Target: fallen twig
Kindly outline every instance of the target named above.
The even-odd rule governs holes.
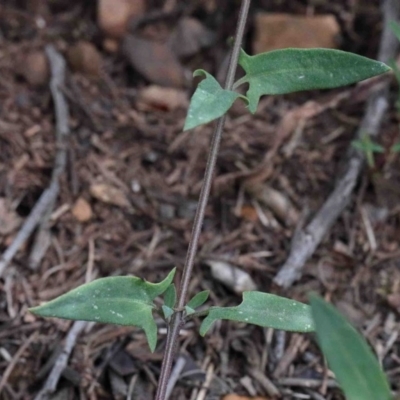
[[[84,328],[87,326],[88,322],[84,321],[75,321],[68,333],[63,350],[57,359],[51,372],[46,381],[45,385],[35,398],[35,400],[47,400],[49,397],[55,390],[60,377],[66,366],[71,352],[75,345],[77,338]]]
[[[312,255],[323,238],[350,201],[351,196],[365,161],[362,153],[351,148],[349,152],[350,156],[346,171],[329,197],[310,223],[293,236],[289,257],[274,279],[275,283],[286,288],[292,285],[300,276],[305,263]],[[386,81],[379,89],[374,92],[368,102],[365,114],[357,133],[358,138],[366,134],[377,137],[383,117],[388,106],[389,81]],[[400,16],[400,3],[396,0],[386,0],[383,4],[384,26],[382,34],[378,59],[384,63],[395,58],[398,47],[398,41],[388,27],[388,22]]]
[[[38,225],[40,225],[36,240],[33,247],[30,258],[31,267],[35,268],[39,264],[47,248],[43,243],[43,237],[48,229],[49,219],[59,192],[59,179],[65,169],[66,163],[66,139],[69,134],[68,116],[69,114],[67,103],[61,89],[65,79],[66,64],[64,58],[57,52],[53,46],[49,45],[46,48],[46,52],[49,62],[52,76],[50,86],[54,102],[56,118],[56,145],[57,151],[50,184],[44,191],[12,243],[8,248],[0,259],[0,277],[4,270],[24,243],[29,237]]]

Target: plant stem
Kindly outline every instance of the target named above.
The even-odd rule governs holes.
[[[199,239],[203,223],[205,211],[209,196],[216,163],[225,120],[225,115],[217,120],[213,134],[202,187],[197,208],[185,263],[181,282],[177,307],[179,309],[183,308],[186,302],[187,294],[193,268],[195,257],[197,252]],[[179,333],[183,323],[183,313],[180,311],[173,314],[168,329],[166,348],[163,361],[155,400],[165,400],[165,396],[172,365],[176,350]],[[231,55],[230,62],[224,87],[227,90],[232,90],[233,85],[247,18],[251,0],[242,0],[234,43]]]

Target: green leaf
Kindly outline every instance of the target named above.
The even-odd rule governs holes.
[[[186,305],[184,308],[187,316],[190,315],[194,314],[195,313],[195,309],[192,308]]]
[[[162,309],[164,317],[168,320],[172,315],[174,312],[175,311],[171,308],[165,305],[162,305]]]
[[[247,95],[249,102],[249,109],[252,113],[256,111],[260,96],[282,94],[305,90],[334,88],[354,83],[390,71],[389,67],[383,63],[379,62],[354,54],[338,50],[328,49],[294,49],[290,48],[263,53],[251,57],[242,50],[240,56],[239,63],[247,74],[235,83],[234,89],[245,82],[249,84]]]
[[[395,21],[390,21],[389,23],[389,27],[394,34],[400,42],[400,24]]]
[[[201,81],[192,97],[189,108],[184,127],[184,130],[192,129],[198,126],[212,121],[220,117],[226,113],[237,98],[242,98],[247,101],[245,97],[235,92],[223,89],[215,78],[204,70],[195,70],[194,76],[203,76],[206,78]]]
[[[371,350],[365,341],[361,336],[339,313],[335,308],[316,295],[311,295],[310,300],[312,309],[312,313],[315,323],[318,341],[331,369],[335,374],[338,381],[343,390],[347,400],[390,400],[392,398],[389,386],[384,374]]]
[[[398,84],[400,84],[400,70],[395,60],[391,60],[389,63],[389,65],[392,69],[394,73]]]
[[[229,320],[254,324],[259,326],[291,331],[306,332],[314,331],[313,321],[311,315],[311,310],[309,306],[299,302],[271,294],[253,291],[243,292],[243,301],[239,306],[233,307],[211,307],[207,316],[203,321],[200,329],[200,333],[203,337],[216,320]]]
[[[198,293],[188,302],[187,306],[192,309],[195,309],[199,307],[204,304],[207,300],[209,296],[209,290],[205,290]]]
[[[174,268],[162,282],[155,284],[133,276],[102,278],[81,286],[41,306],[31,308],[30,312],[43,317],[55,317],[67,319],[91,321],[141,327],[145,332],[151,351],[155,349],[157,341],[157,328],[152,313],[154,307],[153,300],[167,290],[173,279],[175,272]]]
[[[167,307],[172,309],[175,307],[176,299],[176,289],[174,284],[171,284],[167,289],[164,294],[164,303]]]

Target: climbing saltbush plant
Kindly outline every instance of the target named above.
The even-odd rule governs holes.
[[[160,283],[150,283],[136,276],[110,277],[102,278],[83,285],[49,302],[30,309],[32,313],[45,317],[53,317],[141,327],[144,331],[151,351],[157,347],[157,327],[154,315],[162,316],[171,332],[174,326],[182,327],[189,318],[204,317],[200,330],[200,335],[205,335],[211,328],[214,322],[220,320],[229,320],[289,331],[312,332],[317,328],[317,334],[323,349],[331,359],[332,368],[336,368],[336,361],[328,348],[327,337],[331,337],[336,329],[337,316],[318,299],[312,298],[312,308],[308,305],[286,298],[267,293],[256,291],[244,292],[242,301],[238,306],[230,307],[203,306],[208,298],[208,291],[199,293],[186,303],[185,307],[177,306],[177,292],[173,283],[175,268]],[[244,101],[250,113],[255,113],[260,99],[263,95],[276,95],[314,89],[329,89],[351,84],[386,72],[391,69],[384,64],[358,55],[331,49],[283,49],[251,56],[241,49],[238,63],[245,74],[235,82],[231,90],[224,89],[212,75],[203,70],[196,70],[193,75],[203,77],[192,98],[184,127],[186,131],[224,116],[235,101]],[[166,354],[173,351],[175,343],[167,340]],[[356,342],[349,339],[340,343],[346,348]],[[180,291],[187,291],[187,281],[183,281]],[[157,393],[157,399],[164,399],[164,390]],[[244,95],[239,90],[243,84],[248,86]],[[160,295],[163,299],[163,304],[153,301]],[[390,397],[376,395],[375,399],[385,399]],[[386,390],[387,386],[381,383],[380,390]],[[159,384],[165,386],[165,379]],[[348,397],[352,400],[357,397]]]
[[[235,89],[244,83],[249,85],[246,95],[223,89],[213,76],[202,70],[195,71],[195,76],[204,76],[193,96],[189,108],[184,129],[191,129],[216,119],[225,114],[237,99],[244,101],[248,106],[250,112],[255,113],[261,96],[266,95],[289,93],[304,90],[333,88],[354,83],[390,71],[389,67],[382,63],[354,54],[332,49],[285,49],[249,56],[242,49],[239,62],[246,74],[235,83]],[[157,339],[157,327],[154,321],[154,310],[163,316],[167,321],[175,311],[176,291],[172,281],[176,270],[172,270],[162,282],[154,284],[133,276],[102,278],[83,285],[43,305],[29,309],[35,314],[46,317],[56,317],[77,320],[83,320],[124,325],[138,326],[144,329],[151,351],[155,350]],[[309,332],[315,330],[309,307],[299,302],[266,293],[254,291],[244,293],[242,303],[235,307],[211,307],[201,312],[205,317],[199,332],[204,335],[216,320],[230,320],[290,331]],[[207,292],[202,292],[189,301],[184,312],[188,316],[195,314],[195,309],[203,304],[207,298]],[[164,303],[159,310],[154,302],[154,298],[164,294]],[[373,146],[369,151],[377,151]]]

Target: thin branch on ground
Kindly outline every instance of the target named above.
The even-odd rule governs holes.
[[[365,162],[365,156],[360,152],[352,148],[349,150],[350,158],[345,173],[336,185],[334,190],[313,219],[305,228],[300,230],[293,238],[290,253],[288,258],[273,281],[283,287],[288,288],[301,277],[303,268],[308,259],[312,256],[326,234],[349,203],[354,189]],[[357,133],[358,138],[366,134],[374,137],[378,135],[383,118],[388,107],[388,98],[390,81],[388,80],[377,91],[373,92],[367,104],[366,111]],[[387,62],[396,57],[398,46],[398,41],[390,30],[388,25],[389,21],[398,18],[400,14],[400,3],[396,0],[386,0],[383,4],[383,22],[384,28],[382,34],[378,59],[383,62]]]
[[[64,84],[66,69],[66,63],[63,57],[57,52],[53,46],[49,45],[46,48],[46,52],[49,62],[52,76],[51,78],[50,87],[54,103],[56,118],[56,147],[57,151],[51,179],[49,186],[44,191],[37,202],[20,230],[11,244],[0,259],[0,276],[21,247],[39,224],[39,230],[30,258],[33,267],[36,267],[40,262],[46,250],[42,240],[48,228],[50,216],[55,204],[59,191],[59,180],[65,169],[67,156],[66,151],[66,140],[69,134],[69,114],[68,105],[61,89]]]
[[[62,373],[64,371],[73,348],[80,333],[84,330],[88,323],[89,322],[83,321],[75,321],[72,326],[68,333],[63,350],[57,359],[52,370],[45,383],[42,389],[35,398],[35,400],[45,400],[49,399],[49,397],[55,390]]]

